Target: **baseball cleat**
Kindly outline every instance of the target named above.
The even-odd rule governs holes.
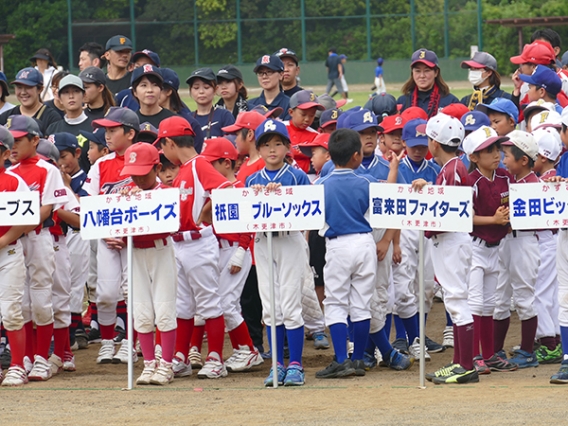
[[[420,361],[420,342],[418,337],[417,336],[414,340],[414,341],[410,347],[409,348],[409,353],[416,361]],[[425,361],[427,362],[431,361],[431,356],[429,355],[427,346],[425,346],[425,350],[424,357]]]
[[[481,355],[474,357],[473,361],[473,365],[479,375],[490,374],[491,372],[490,368],[487,365],[485,361]]]
[[[414,362],[414,358],[408,355],[399,352],[393,348],[390,353],[388,358],[383,362],[390,368],[398,371],[407,370],[412,366]]]
[[[443,340],[442,345],[447,348],[453,348],[454,346],[454,339],[453,326],[446,326],[443,332]]]
[[[534,367],[538,367],[539,363],[534,352],[530,353],[521,349],[515,351],[515,356],[509,359],[511,363],[517,364],[519,369]]]
[[[277,364],[277,375],[278,385],[280,386],[284,384],[284,380],[286,376],[286,370],[281,364]],[[273,370],[272,367],[268,377],[264,380],[264,385],[267,387],[272,387],[274,383],[274,379]]]
[[[197,347],[192,347],[190,350],[188,358],[192,368],[199,368],[203,367],[203,363],[201,354]]]
[[[487,366],[491,371],[502,372],[516,371],[518,369],[518,365],[514,363],[507,359],[504,351],[500,351],[495,354],[489,359],[484,361]]]
[[[317,349],[329,349],[330,345],[327,334],[323,332],[316,332],[312,333],[312,338],[314,342],[314,348]]]
[[[568,384],[568,360],[563,360],[557,373],[551,376],[550,383],[553,384]]]
[[[329,366],[322,370],[316,372],[316,378],[324,379],[331,378],[340,378],[347,377],[355,375],[355,370],[350,359],[347,359],[341,364],[334,360]]]
[[[458,364],[450,363],[432,373],[427,373],[425,374],[425,378],[429,381],[433,381],[434,378],[442,377],[446,377],[450,376],[453,370],[454,369],[461,366]]]

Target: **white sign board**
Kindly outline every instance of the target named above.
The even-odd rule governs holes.
[[[324,227],[325,217],[324,188],[320,185],[306,185],[304,186],[284,186],[275,191],[258,191],[251,188],[231,188],[215,190],[211,193],[213,222],[216,232],[221,234],[230,233],[253,232],[287,231],[320,229]]]
[[[18,192],[0,192],[0,224],[3,226],[28,225],[39,225],[40,221],[40,204],[38,191],[20,191]]]
[[[509,188],[509,198],[510,222],[513,229],[518,230],[550,229],[561,228],[568,228],[568,183],[564,182],[558,183],[543,183],[511,184]]]
[[[373,228],[406,229],[432,231],[471,232],[473,228],[473,220],[472,201],[473,191],[471,187],[455,186],[441,186],[427,185],[422,190],[417,192],[412,189],[411,185],[380,183],[370,183],[370,224]]]
[[[134,195],[126,196],[116,194],[82,197],[80,201],[81,207],[80,217],[81,223],[81,235],[83,239],[120,238],[126,236],[133,236],[171,232],[175,232],[179,229],[180,217],[179,219],[180,197],[178,188],[143,191]]]

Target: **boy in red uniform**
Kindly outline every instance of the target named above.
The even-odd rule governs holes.
[[[127,267],[125,244],[122,239],[110,238],[99,240],[97,250],[97,278],[96,299],[101,340],[101,346],[97,360],[98,364],[113,363],[127,363],[130,355],[137,361],[136,353],[128,355],[128,339],[122,340],[120,349],[115,354],[113,341],[118,309],[123,321],[126,325],[126,303],[123,296],[123,287],[126,280],[126,265]],[[105,137],[108,147],[112,153],[97,160],[90,170],[83,189],[90,195],[113,194],[119,193],[125,188],[132,186],[132,179],[120,175],[125,162],[124,155],[126,150],[136,139],[140,125],[138,117],[134,112],[128,109],[119,107],[111,107],[104,118],[93,121],[93,126],[106,129]]]
[[[174,374],[178,377],[191,375],[191,366],[186,362],[196,314],[205,319],[205,330],[208,336],[209,353],[202,368],[198,373],[198,378],[219,378],[227,375],[227,370],[223,362],[222,353],[224,337],[224,320],[219,293],[219,245],[212,228],[204,223],[211,223],[211,205],[208,199],[212,190],[231,186],[230,182],[217,171],[213,167],[204,157],[197,154],[194,147],[194,132],[187,120],[178,116],[164,119],[160,124],[157,143],[161,145],[164,155],[174,164],[180,164],[180,170],[172,185],[180,189],[181,198],[180,211],[180,231],[173,236],[178,267],[177,328],[176,351],[173,361]]]
[[[40,194],[40,225],[21,239],[24,250],[27,276],[22,309],[26,334],[26,346],[25,353],[28,360],[24,359],[24,367],[31,370],[28,375],[29,380],[48,380],[52,375],[52,365],[47,359],[52,336],[54,321],[52,300],[53,276],[55,269],[55,255],[52,239],[48,228],[53,225],[52,213],[64,205],[69,199],[59,170],[38,156],[36,151],[39,141],[40,132],[37,122],[31,117],[21,115],[8,118],[7,126],[15,140],[11,156],[18,163],[9,170],[21,177],[31,190],[38,190]],[[33,329],[33,321],[36,325],[36,343],[34,354]],[[31,368],[32,357],[35,360]]]

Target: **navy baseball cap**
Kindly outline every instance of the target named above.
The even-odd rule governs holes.
[[[278,56],[274,55],[264,55],[258,59],[255,66],[253,70],[254,73],[257,73],[259,68],[265,67],[274,71],[280,72],[284,72],[284,66],[282,60]]]
[[[138,136],[138,141],[145,142],[153,143],[157,138],[158,133],[158,129],[148,122],[141,123],[139,128],[140,130]]]
[[[519,78],[523,81],[529,84],[544,88],[548,92],[554,95],[556,95],[561,91],[562,87],[562,82],[556,73],[556,72],[549,68],[541,65],[537,65],[532,75],[519,74]]]
[[[7,118],[6,127],[10,132],[15,139],[23,137],[29,134],[35,136],[42,136],[40,131],[39,126],[36,120],[30,117],[22,115],[13,115]]]
[[[342,55],[339,55],[339,59],[345,59],[349,58],[344,54],[340,54]]]
[[[289,102],[289,107],[292,109],[298,108],[304,110],[315,107],[319,110],[323,111],[326,108],[318,102],[318,99],[314,92],[310,90],[300,90],[292,95]]]
[[[131,85],[135,85],[133,84],[140,79],[145,76],[152,75],[156,76],[163,83],[163,77],[160,69],[156,66],[149,64],[144,65],[134,69],[132,73],[131,80]]]
[[[92,133],[81,130],[79,131],[80,135],[81,135],[86,138],[90,141],[97,144],[102,146],[107,147],[107,143],[105,137],[105,132],[104,128],[96,128]]]
[[[427,121],[419,118],[408,121],[404,126],[402,133],[402,138],[405,143],[407,147],[428,146],[428,138],[425,131],[427,123]]]
[[[236,67],[234,65],[228,64],[219,69],[216,75],[217,79],[231,80],[238,79],[243,80],[243,77],[241,71]]]
[[[519,112],[517,107],[511,100],[504,98],[495,98],[491,104],[481,104],[477,105],[476,110],[480,111],[488,115],[492,111],[494,111],[506,114],[513,118],[516,124],[518,122]]]
[[[295,52],[289,49],[285,48],[281,48],[281,49],[274,53],[273,54],[273,55],[278,57],[281,59],[285,57],[291,58],[294,62],[298,65],[299,60]]]
[[[474,131],[482,126],[486,126],[490,127],[491,125],[490,121],[487,115],[480,111],[475,110],[468,112],[462,116],[460,120],[463,126],[465,131]]]
[[[132,55],[131,62],[135,63],[136,61],[142,57],[145,57],[151,60],[155,66],[160,67],[160,59],[157,53],[147,49],[144,49],[144,50],[136,52]]]
[[[76,136],[70,133],[66,132],[62,132],[60,133],[56,133],[48,136],[47,140],[53,144],[54,144],[56,148],[60,151],[67,149],[75,149],[79,148],[79,145]]]
[[[263,141],[270,135],[274,134],[279,135],[283,138],[290,144],[290,138],[286,126],[283,122],[271,119],[267,119],[262,123],[258,126],[255,132],[256,146],[260,146]]]
[[[257,112],[262,115],[266,118],[276,118],[280,116],[283,112],[283,108],[280,107],[276,107],[271,110],[269,109],[264,105],[259,104],[254,107],[251,111],[253,111]]]
[[[374,96],[365,103],[364,108],[372,111],[378,118],[380,123],[384,117],[395,114],[397,111],[397,104],[396,99],[393,95],[385,93],[381,93]]]
[[[80,72],[79,77],[84,83],[92,83],[106,85],[106,80],[104,72],[98,67],[91,66],[86,68]]]
[[[175,71],[169,68],[160,68],[161,72],[164,82],[164,84],[169,86],[175,90],[179,90],[180,82],[178,75]]]
[[[205,81],[211,81],[216,83],[217,82],[215,73],[214,73],[212,69],[208,67],[203,67],[205,68],[201,68],[194,70],[186,80],[186,82],[191,88],[192,81],[197,78],[198,78]]]
[[[140,124],[139,119],[136,113],[128,108],[122,107],[111,107],[107,112],[104,118],[98,119],[93,121],[92,124],[93,128],[106,127],[110,127],[109,128],[121,126],[126,126],[139,131]]]
[[[42,74],[39,71],[32,67],[28,67],[19,71],[16,76],[15,80],[10,83],[13,84],[21,84],[27,86],[35,86],[39,85],[43,86],[44,82]]]
[[[0,92],[0,94],[3,93],[7,96],[9,95],[9,90],[8,83],[6,75],[2,72],[0,70],[0,85],[2,88],[2,92]]]
[[[125,36],[121,35],[117,35],[112,37],[108,40],[106,44],[105,51],[112,50],[118,51],[125,50],[132,50],[133,48],[131,40]]]
[[[349,110],[346,111],[338,117],[337,122],[336,128],[338,129],[343,128],[350,128],[349,125],[348,116],[362,109],[360,106],[349,109]]]
[[[418,63],[422,63],[426,65],[431,68],[438,67],[438,58],[435,52],[423,48],[416,51],[412,54],[411,61],[411,67]]]
[[[323,111],[320,117],[319,124],[321,128],[324,128],[332,124],[337,124],[337,122],[339,118],[343,113],[341,110],[337,109],[329,109],[324,111]]]
[[[361,109],[358,111],[356,111],[348,115],[348,116],[345,120],[345,124],[347,128],[360,132],[369,128],[378,128],[377,117],[373,113],[373,112],[367,109]]]
[[[14,144],[14,138],[11,132],[5,127],[1,125],[0,126],[0,146],[3,146],[8,149],[12,149],[12,148]]]

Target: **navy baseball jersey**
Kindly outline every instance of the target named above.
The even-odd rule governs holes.
[[[399,173],[408,184],[415,180],[421,178],[429,182],[435,182],[441,168],[438,165],[424,159],[423,159],[421,164],[418,165],[407,157],[403,157],[399,166]]]
[[[76,174],[71,177],[71,188],[75,194],[76,194],[81,197],[84,196],[88,196],[89,194],[83,189],[83,185],[87,178],[87,174],[82,170],[79,170]]]
[[[279,183],[283,186],[310,185],[310,181],[305,172],[294,168],[287,164],[286,164],[280,169],[275,171],[271,171],[264,168],[247,178],[246,183],[247,187],[258,184],[262,185],[266,185],[270,183]]]
[[[381,159],[378,155],[373,155],[370,161],[364,161],[359,168],[355,170],[355,173],[362,175],[369,175],[376,179],[379,182],[386,182],[390,171],[390,167],[386,161]],[[336,167],[330,159],[323,167],[319,177],[324,177],[331,173]],[[399,168],[397,176],[397,183],[404,184],[407,182],[402,175]]]

